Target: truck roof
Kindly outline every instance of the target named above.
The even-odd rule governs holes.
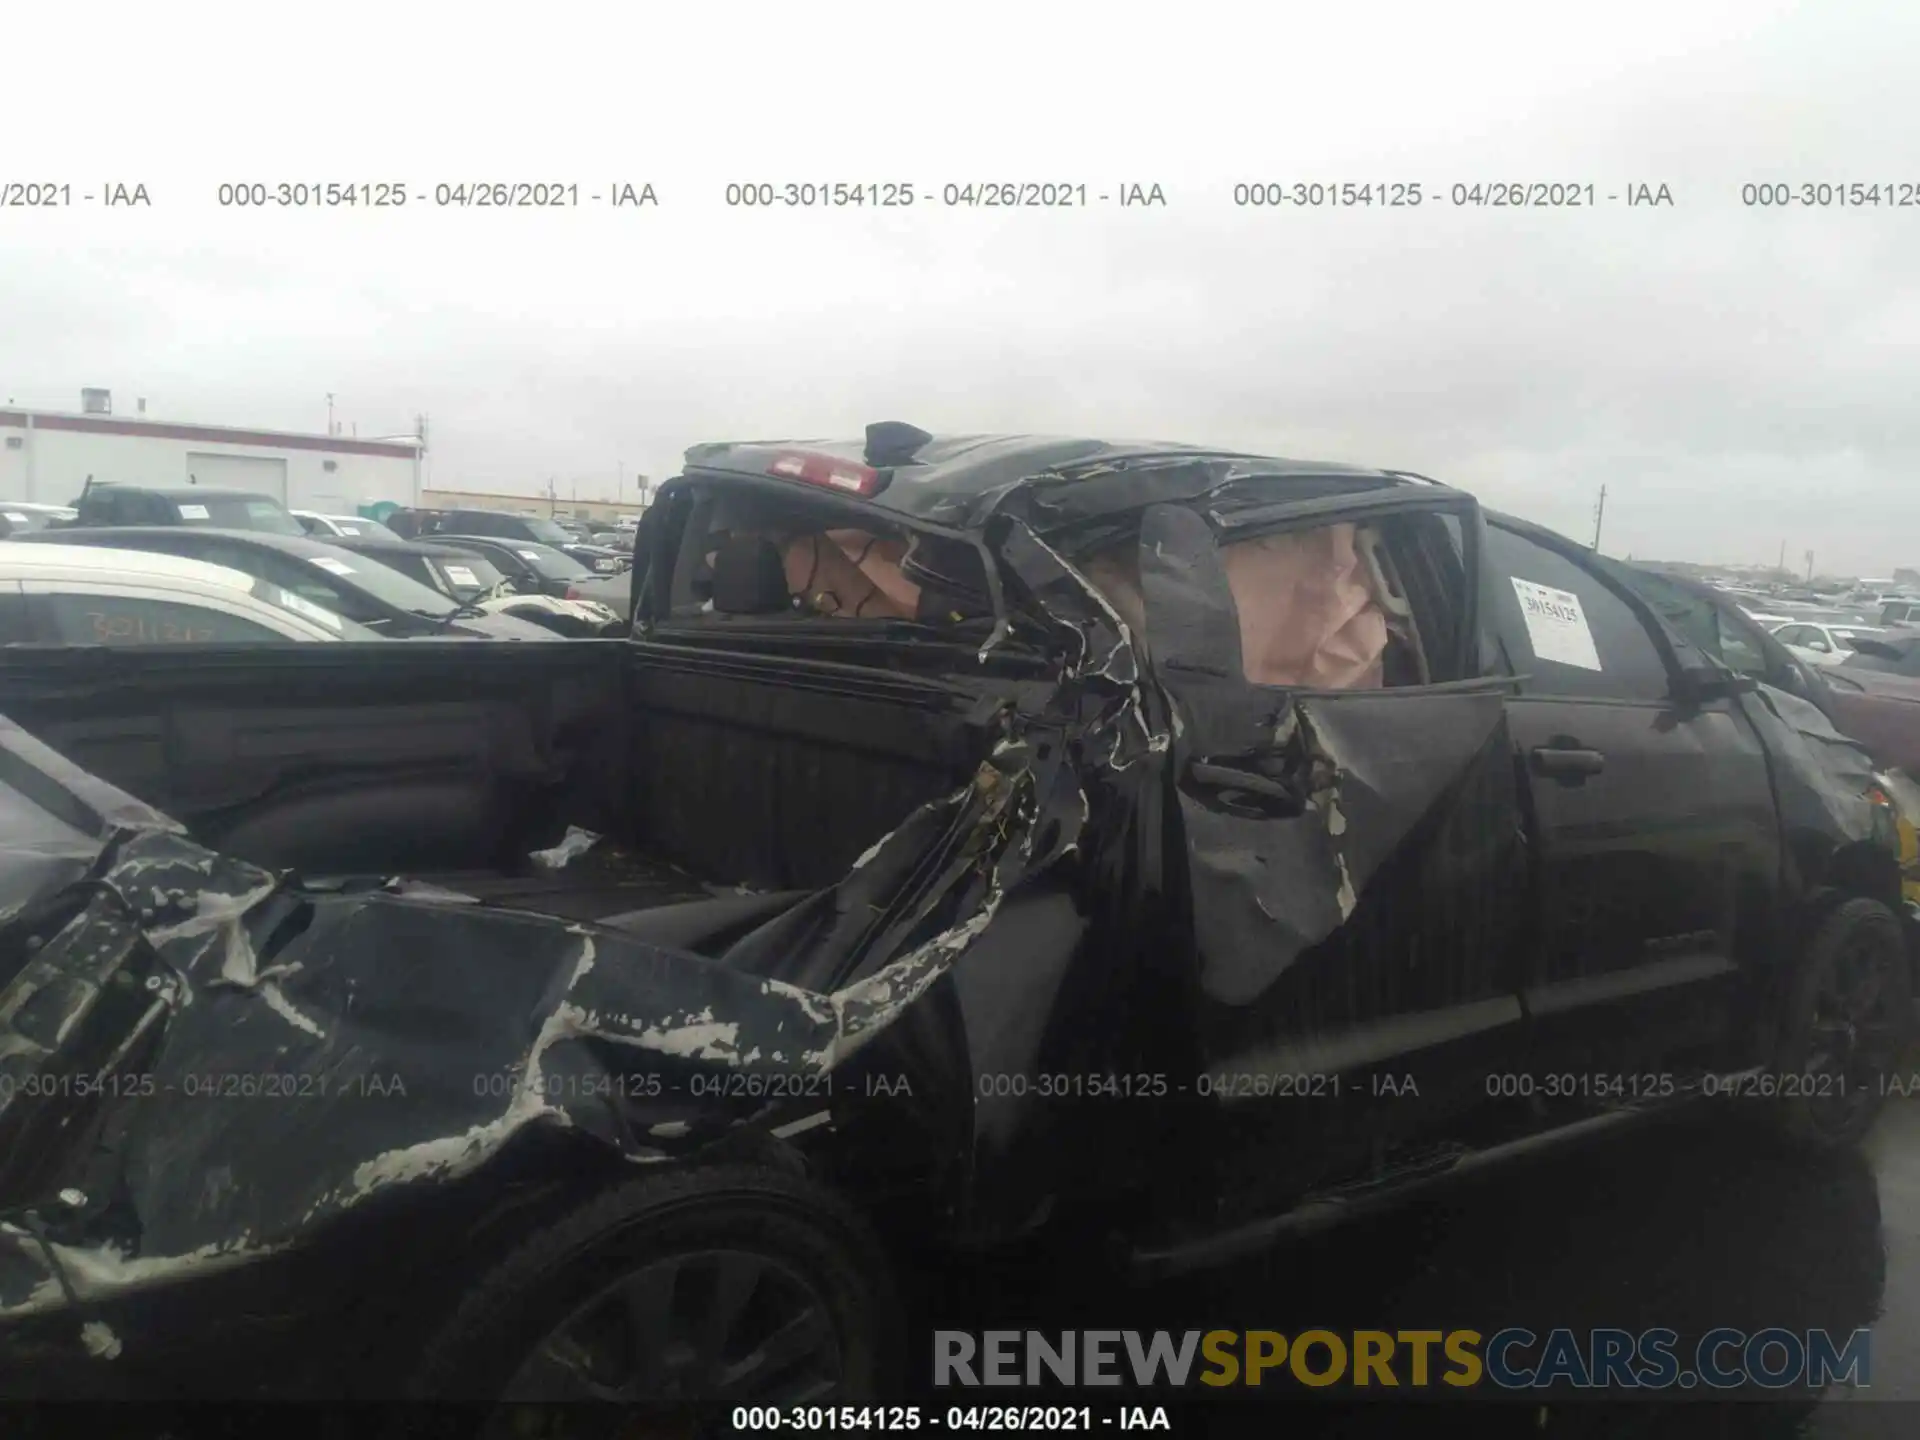
[[[1234,467],[1235,478],[1348,478],[1388,485],[1422,479],[1407,473],[1330,462],[1297,460],[1173,442],[1130,442],[1056,436],[965,434],[938,436],[891,422],[868,427],[867,439],[721,442],[690,447],[685,453],[685,472],[781,479],[776,462],[795,455],[818,457],[879,473],[879,487],[866,496],[872,503],[933,523],[964,524],[977,513],[980,502],[1017,483],[1045,475],[1071,481],[1112,470],[1186,460]],[[788,479],[796,488],[819,489],[815,483]]]

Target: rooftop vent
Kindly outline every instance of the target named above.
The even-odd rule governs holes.
[[[98,415],[112,415],[110,390],[97,388],[83,388],[81,392],[81,405],[83,413]]]

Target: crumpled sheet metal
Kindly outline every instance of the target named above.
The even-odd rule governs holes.
[[[1304,807],[1300,816],[1254,826],[1221,811],[1214,800],[1182,790],[1179,802],[1189,841],[1194,924],[1203,994],[1233,1006],[1250,1004],[1302,955],[1345,923],[1381,867],[1435,810],[1462,776],[1487,763],[1510,764],[1504,695],[1492,690],[1480,696],[1397,696],[1389,702],[1362,696],[1320,704],[1297,699],[1282,713],[1274,739],[1292,752],[1291,772],[1302,777]],[[1409,734],[1423,737],[1418,747],[1407,744]]]
[[[1876,780],[1872,759],[1860,744],[1840,734],[1817,706],[1778,689],[1765,686],[1743,699],[1748,714],[1761,730],[1773,761],[1774,786],[1784,827],[1795,852],[1804,864],[1814,858],[1805,853],[1810,846],[1829,846],[1836,834],[1850,841],[1868,840],[1874,833],[1873,805],[1866,797]]]
[[[108,1095],[99,1142],[53,1185],[116,1201],[87,1242],[42,1247],[13,1219],[0,1224],[0,1318],[62,1308],[70,1285],[80,1300],[194,1275],[295,1247],[343,1213],[477,1173],[536,1126],[589,1138],[638,1163],[688,1153],[750,1123],[776,1127],[797,1102],[716,1094],[718,1075],[817,1075],[845,1064],[940,979],[991,920],[1009,886],[1076,843],[1083,807],[1056,793],[1037,803],[1033,771],[1021,769],[934,803],[983,840],[962,908],[875,971],[826,994],[763,978],[593,926],[379,891],[348,895],[300,891],[271,873],[208,853],[172,828],[123,830],[95,901],[42,949],[40,971],[54,974],[93,962],[94,989],[142,958],[162,976],[167,1009],[150,1048],[137,1056],[138,1083]],[[1032,854],[1032,823],[1042,810],[1063,822],[1047,856]],[[0,1210],[17,1214],[52,1195],[0,1195]],[[1051,786],[1079,786],[1066,766],[1053,766]],[[903,843],[924,844],[924,827],[904,826]],[[282,922],[309,906],[304,929]]]
[[[13,916],[34,899],[84,875],[98,856],[102,840],[117,826],[179,832],[176,822],[82,770],[4,717],[0,717],[0,924]]]
[[[1143,697],[1141,661],[1145,639],[1091,578],[1019,521],[1003,522],[996,549],[1033,605],[1077,644],[1077,651],[1066,667],[1066,675],[1082,684],[1069,688],[1085,707],[1082,733],[1092,754],[1097,744],[1105,744],[1104,763],[1113,771],[1124,771],[1147,756],[1165,753],[1172,745],[1172,730],[1149,719]],[[1087,801],[1083,794],[1080,802],[1083,818]]]

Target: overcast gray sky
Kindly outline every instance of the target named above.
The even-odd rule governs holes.
[[[0,179],[145,182],[150,210],[0,211],[0,400],[72,409],[83,384],[145,397],[167,419],[321,430],[329,391],[363,436],[431,417],[433,484],[611,498],[617,466],[662,477],[697,440],[852,433],[882,417],[938,430],[1028,430],[1179,439],[1420,469],[1475,490],[1490,503],[1585,537],[1605,482],[1607,552],[1734,563],[1816,551],[1821,570],[1875,574],[1920,560],[1920,7],[1907,0],[1679,0],[1574,8],[1507,3],[1178,6],[751,4],[672,8],[544,3],[495,26],[468,8],[339,2],[314,11],[213,4],[12,7],[0,107]],[[661,203],[648,210],[240,212],[217,204],[221,181],[387,181],[430,193],[443,180],[651,181]],[[971,211],[934,204],[944,184],[997,180],[1160,184],[1166,208]],[[728,181],[912,182],[912,210],[744,211],[725,204]],[[1255,210],[1234,205],[1236,181],[1420,182],[1419,209]],[[1506,180],[1593,183],[1594,209],[1499,211],[1447,205],[1452,186]],[[1880,185],[1879,208],[1749,208],[1743,183]],[[1637,182],[1671,188],[1670,208],[1607,202]]]

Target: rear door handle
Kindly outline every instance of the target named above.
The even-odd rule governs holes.
[[[1605,766],[1605,755],[1600,751],[1579,747],[1542,746],[1531,749],[1530,758],[1533,771],[1539,775],[1556,779],[1565,784],[1574,785],[1602,772]]]

